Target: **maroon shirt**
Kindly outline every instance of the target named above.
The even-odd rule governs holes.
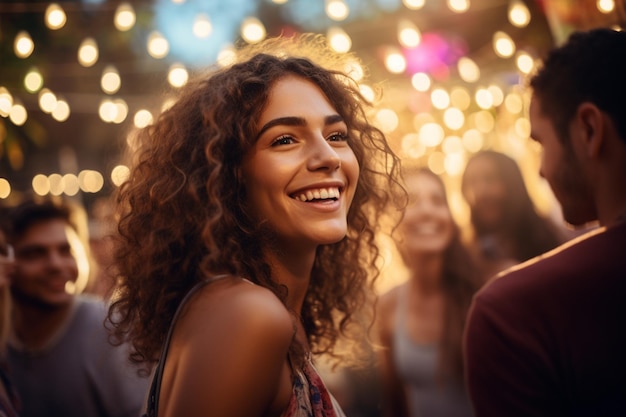
[[[529,261],[502,274],[487,285],[475,296],[466,327],[464,352],[467,370],[467,382],[476,417],[591,416],[626,416],[626,223],[607,229],[599,229],[572,241],[539,258]]]

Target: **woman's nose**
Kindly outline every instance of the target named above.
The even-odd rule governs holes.
[[[308,160],[308,166],[310,170],[337,170],[341,165],[341,158],[337,150],[321,135],[311,142],[310,152],[311,154]]]

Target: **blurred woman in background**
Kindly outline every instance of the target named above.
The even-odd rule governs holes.
[[[490,276],[502,270],[551,250],[566,240],[565,230],[561,230],[550,220],[539,213],[529,195],[521,172],[515,160],[505,154],[490,150],[486,150],[477,153],[468,161],[462,179],[462,193],[470,208],[472,232],[472,246],[484,264]]]
[[[472,415],[471,408],[463,383],[463,366],[461,346],[466,313],[473,295],[478,288],[483,276],[461,241],[459,229],[453,219],[447,200],[444,184],[438,176],[426,169],[412,169],[404,172],[405,186],[409,196],[409,202],[399,227],[396,245],[409,272],[408,281],[392,289],[381,297],[379,304],[379,334],[382,345],[381,370],[385,396],[384,411],[387,416],[463,417]]]

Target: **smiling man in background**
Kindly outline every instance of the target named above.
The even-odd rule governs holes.
[[[11,276],[11,286],[14,304],[13,327],[14,333],[9,341],[8,360],[15,384],[22,401],[22,417],[48,416],[81,417],[138,416],[148,385],[147,378],[138,376],[136,371],[127,361],[127,348],[123,346],[113,347],[108,341],[108,334],[103,324],[108,307],[102,300],[84,295],[75,295],[72,290],[79,273],[75,249],[77,233],[73,223],[71,206],[49,200],[42,201],[27,200],[9,210],[7,236],[15,251],[15,267]]]

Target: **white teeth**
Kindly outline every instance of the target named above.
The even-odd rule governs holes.
[[[340,195],[339,188],[335,187],[331,187],[327,188],[323,188],[305,191],[298,195],[293,197],[304,202],[314,200],[339,198]]]

